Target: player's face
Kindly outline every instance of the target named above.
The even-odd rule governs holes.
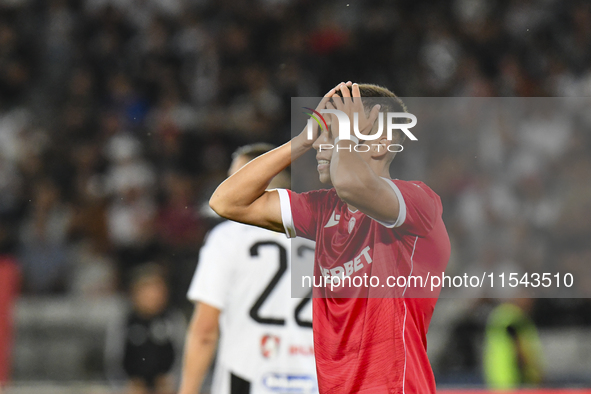
[[[332,149],[327,149],[327,145],[333,145],[333,139],[330,134],[330,133],[325,130],[323,130],[318,139],[314,142],[313,147],[317,152],[316,156],[317,164],[317,170],[319,174],[319,179],[322,183],[327,184],[332,184],[330,177],[330,163],[332,156]]]
[[[334,134],[331,129],[332,126],[330,122],[328,125],[330,132],[323,130],[318,139],[314,142],[313,147],[317,152],[316,156],[317,164],[317,170],[319,174],[319,179],[322,183],[332,185],[330,174],[330,166],[333,152],[333,148],[329,148],[334,145],[334,140],[331,135]],[[358,153],[363,160],[367,162],[371,161],[372,157],[370,152],[359,151]]]

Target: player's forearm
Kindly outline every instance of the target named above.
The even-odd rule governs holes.
[[[217,345],[218,333],[202,333],[194,328],[190,328],[185,346],[181,385],[179,394],[195,394],[199,393],[204,379],[213,359]]]
[[[229,219],[249,223],[249,209],[265,192],[273,178],[309,149],[309,145],[303,140],[301,135],[291,141],[251,161],[223,182],[215,191],[209,202],[212,209],[221,216]]]

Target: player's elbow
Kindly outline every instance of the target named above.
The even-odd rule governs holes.
[[[336,177],[332,182],[334,187],[337,194],[340,199],[347,203],[353,204],[359,194],[362,187],[353,177],[347,175]]]
[[[200,345],[209,345],[211,346],[216,344],[218,339],[219,333],[218,328],[212,329],[208,327],[199,327],[195,332],[195,337]]]
[[[212,195],[209,201],[210,208],[220,216],[227,219],[233,219],[232,210],[232,204],[221,196],[217,192]]]
[[[223,204],[219,197],[214,193],[210,198],[209,201],[209,205],[211,209],[219,215],[222,216],[223,208]]]
[[[351,206],[360,207],[367,207],[377,202],[378,196],[381,196],[380,189],[376,183],[371,180],[353,175],[342,177],[336,182],[332,182],[337,194],[340,199]]]
[[[217,320],[209,319],[193,319],[189,328],[191,337],[198,343],[202,345],[207,345],[216,344],[218,339],[219,333],[219,325]]]
[[[345,188],[337,188],[335,185],[335,189],[337,194],[340,199],[346,203],[347,203],[351,204],[353,195],[350,190],[349,190]]]

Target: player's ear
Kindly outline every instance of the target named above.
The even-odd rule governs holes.
[[[372,141],[371,148],[370,153],[371,151],[371,157],[376,160],[381,160],[387,156],[388,152],[387,147],[392,143],[385,136],[378,139],[379,140]]]

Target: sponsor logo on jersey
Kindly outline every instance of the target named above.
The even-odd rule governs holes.
[[[355,272],[359,271],[361,269],[365,266],[372,263],[373,260],[370,254],[371,248],[367,245],[361,252],[361,253],[352,260],[347,262],[342,265],[329,269],[319,266],[323,276],[327,277],[334,276],[340,276],[341,278],[344,276],[349,276]]]
[[[261,353],[263,357],[268,358],[272,358],[277,356],[279,352],[280,341],[280,337],[273,335],[266,334],[268,335],[263,336],[261,340]]]
[[[315,376],[307,375],[276,373],[268,373],[262,377],[263,384],[266,388],[274,392],[289,393],[299,393],[303,394],[314,393],[316,388],[316,381]]]
[[[325,226],[323,227],[325,228],[329,228],[334,226],[338,224],[340,219],[340,215],[336,214],[336,210],[334,210],[329,220]]]
[[[301,355],[302,356],[313,356],[314,354],[314,350],[313,346],[309,345],[291,345],[289,348],[289,354],[295,356]]]

